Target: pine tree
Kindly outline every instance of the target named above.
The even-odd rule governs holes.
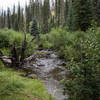
[[[100,26],[100,0],[98,0],[97,5],[97,11],[96,9],[97,15],[96,13],[97,17],[97,25]]]
[[[55,22],[55,7],[54,0],[52,0],[51,13],[49,25],[50,30],[49,28],[50,31],[52,29],[50,28],[56,27]]]
[[[65,9],[64,11],[65,7],[64,0],[56,0],[55,3],[56,15],[56,20],[57,26],[65,24],[64,23],[64,19],[65,21],[64,17],[64,13]]]
[[[30,2],[31,8],[31,10],[32,18],[36,17],[35,16],[35,2],[36,1],[32,0]],[[32,20],[32,19],[31,18],[31,20]]]
[[[48,0],[44,0],[43,11],[42,9],[43,16],[43,20],[42,33],[48,33],[49,31],[49,25],[48,21],[50,17],[50,1]]]
[[[68,13],[68,0],[66,0],[65,3],[65,10],[64,14],[65,18],[65,23],[67,21]]]
[[[18,23],[17,16],[16,14],[15,24],[14,25],[14,30],[19,31]]]
[[[59,26],[60,24],[60,8],[59,3],[60,5],[60,0],[55,0],[55,6],[56,18],[56,25]]]
[[[20,4],[19,2],[18,7],[17,17],[18,25],[18,31],[22,30],[21,29],[21,9]]]
[[[95,24],[98,26],[100,26],[100,0],[92,0],[92,9],[93,17],[93,21],[97,23]]]
[[[43,20],[42,16],[43,18],[42,14],[43,15],[42,11],[43,5],[42,6],[42,1],[40,1],[39,4],[39,12],[38,17],[39,15],[38,20],[38,25],[40,29],[42,25],[42,18]]]
[[[21,15],[20,22],[21,20],[20,25],[21,30],[23,30],[24,26],[24,12],[23,14],[24,9],[22,7],[21,11]]]
[[[12,24],[12,28],[15,29],[15,21],[16,17],[15,8],[15,4],[13,7],[13,11],[11,20]]]
[[[74,16],[72,20],[73,20],[73,24],[72,22],[73,26],[74,31],[75,30],[82,29],[80,30],[85,31],[90,27],[92,18],[91,5],[90,0],[74,0],[73,3],[73,16]]]
[[[33,10],[34,5],[33,7],[34,2],[35,1],[31,0],[29,1],[30,13],[31,17],[30,15],[31,19],[32,20],[34,13],[34,8]]]
[[[73,25],[72,20],[74,15],[73,14],[73,6],[72,5],[73,1],[71,0],[69,2],[68,8],[68,12],[67,23],[69,30],[72,30]]]
[[[35,6],[34,11],[35,17],[38,21],[38,19],[39,15],[38,17],[39,13],[39,1],[37,0],[35,2]]]
[[[33,18],[31,29],[30,31],[31,35],[36,36],[40,35],[39,34],[38,26],[37,25],[37,21],[34,19]]]
[[[2,8],[1,17],[1,21],[0,19],[1,25],[0,24],[1,28],[4,28],[4,12]]]
[[[8,8],[7,13],[7,26],[9,30],[11,27],[11,19],[10,15],[11,17],[10,8]]]
[[[6,26],[6,11],[4,11],[3,20],[3,28],[7,27]]]
[[[29,32],[29,24],[31,20],[30,13],[30,7],[26,5],[25,9],[25,13],[26,23],[26,32]]]
[[[97,5],[99,0],[93,0],[91,1],[92,5],[92,10],[94,22],[95,20],[97,23]]]
[[[60,5],[59,3],[60,9],[60,24],[63,25],[65,20],[64,18],[64,14],[65,8],[64,0],[60,0]]]

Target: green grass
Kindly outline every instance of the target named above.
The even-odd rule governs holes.
[[[13,30],[5,29],[0,29],[0,49],[3,53],[6,57],[7,56],[11,55],[11,49],[14,42],[15,42],[15,45],[19,47],[20,46],[22,46],[24,39],[24,33],[22,32],[17,32]],[[31,42],[28,41],[30,41],[33,39],[33,35],[32,37],[29,33],[26,33],[27,42],[28,42],[26,51],[25,50],[26,57],[32,55],[38,47],[38,46],[35,42],[35,40]],[[21,50],[21,48],[18,48],[17,50],[20,56]]]
[[[0,61],[0,100],[54,100],[48,93],[45,89],[44,85],[43,84],[40,80],[35,79],[35,80],[24,77],[19,76],[19,72],[14,71],[13,69],[4,67],[4,66]]]

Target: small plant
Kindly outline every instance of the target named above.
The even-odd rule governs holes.
[[[13,30],[3,29],[1,30],[0,31],[0,49],[4,54],[4,55],[8,56],[11,55],[11,49],[14,42],[15,44],[15,45],[19,47],[20,46],[22,46],[22,44],[24,41],[24,33],[22,32],[17,32]],[[34,41],[32,41],[32,42],[28,44],[26,51],[26,56],[28,56],[32,54],[33,54],[35,49],[38,48],[38,47]],[[27,41],[29,41],[33,39],[33,35],[32,37],[31,35],[27,33],[26,35]],[[19,48],[17,50],[20,54],[20,48]]]
[[[40,35],[39,34],[39,30],[37,25],[37,21],[34,19],[33,18],[31,29],[30,31],[31,35],[36,36]]]

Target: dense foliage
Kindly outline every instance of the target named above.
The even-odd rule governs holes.
[[[69,59],[69,63],[67,63],[67,70],[68,68],[71,74],[70,77],[66,80],[62,81],[65,86],[64,89],[64,93],[67,93],[69,96],[69,100],[99,100],[100,98],[100,62],[99,64],[100,58],[100,51],[99,53],[100,45],[100,40],[99,42],[100,34],[99,29],[97,29],[97,30],[93,28],[89,29],[86,33],[80,31],[74,32],[68,32],[66,28],[60,28],[62,27],[55,29],[52,30],[50,34],[43,36],[40,37],[45,37],[40,41],[44,44],[43,45],[46,43],[42,41],[44,40],[48,42],[45,42],[51,45],[50,46],[56,50],[60,56],[67,60],[68,61]]]
[[[22,32],[16,32],[12,30],[4,29],[5,30],[0,30],[0,50],[5,54],[3,55],[8,55],[6,56],[11,55],[11,49],[14,42],[15,42],[15,45],[19,47],[20,46],[21,46],[24,40],[24,33]],[[29,42],[27,48],[25,52],[26,52],[26,56],[27,56],[31,55],[38,46],[34,43],[34,41],[30,43]],[[27,37],[27,41],[29,41],[34,37],[29,34],[28,33],[26,39]],[[19,52],[21,48],[18,48],[18,50]]]
[[[36,36],[40,35],[39,34],[39,31],[37,25],[37,21],[34,19],[32,22],[31,30],[30,31],[31,35]]]
[[[92,14],[91,4],[90,0],[85,0],[87,1],[83,0],[74,0],[72,3],[73,14],[72,12],[73,16],[74,15],[72,19],[72,29],[75,30],[81,29],[79,30],[85,31],[91,26]]]
[[[6,68],[2,63],[0,60],[0,100],[46,100],[44,99],[49,100],[54,100],[47,92],[44,87],[44,85],[39,81],[41,80],[34,79],[34,80],[24,77],[19,76],[20,72],[21,73],[25,74],[26,73],[21,71],[17,72],[10,68]]]
[[[81,60],[79,61],[72,61],[69,67],[69,69],[74,76],[75,77],[71,79],[66,81],[65,83],[66,89],[65,87],[65,91],[67,91],[69,95],[70,95],[69,100],[86,100],[84,99],[93,100],[99,100],[100,98],[100,66],[99,68],[100,64],[99,61],[100,57],[99,59],[100,54],[99,52],[100,44],[99,39],[98,39],[100,35],[99,36],[99,31],[95,32],[92,32],[91,30],[91,34],[88,39],[82,40],[81,41]]]
[[[87,34],[83,34],[85,33],[80,31],[75,32],[71,32],[67,31],[67,28],[58,27],[60,28],[52,29],[52,31],[50,33],[45,35],[41,35],[41,39],[40,40],[41,45],[43,45],[43,47],[48,44],[48,47],[51,48],[52,48],[57,51],[59,56],[64,58],[68,60],[71,60],[73,57],[75,60],[79,60],[80,58],[80,44],[79,37],[81,41],[81,38],[87,37]]]
[[[4,12],[3,8],[0,14],[0,28],[3,30],[0,30],[0,49],[3,53],[5,55],[11,55],[11,51],[12,45],[14,42],[17,47],[22,46],[23,42],[25,42],[24,39],[24,33],[22,31],[28,32],[26,37],[27,41],[30,41],[33,37],[39,34],[39,29],[40,31],[40,37],[34,41],[30,43],[28,42],[27,47],[25,52],[26,56],[28,56],[35,52],[34,51],[34,50],[39,47],[43,49],[52,49],[56,51],[59,56],[67,61],[67,68],[70,72],[70,77],[66,80],[61,81],[64,85],[64,94],[68,93],[69,97],[68,100],[100,100],[100,29],[97,27],[100,27],[100,0],[54,0],[50,1],[52,0],[29,0],[30,2],[28,6],[26,3],[25,10],[22,9],[19,4],[17,10],[15,6],[13,6],[13,10],[12,11],[9,7],[6,12],[5,10]],[[20,53],[20,48],[16,50]],[[16,88],[18,84],[14,83]],[[20,32],[16,32],[12,30],[15,30]],[[7,88],[9,89],[9,83]],[[33,20],[31,19],[37,19],[35,20],[31,21]],[[2,72],[0,75],[1,75],[2,78]],[[30,32],[32,34],[28,34]],[[8,29],[3,29],[6,28]],[[47,33],[49,34],[44,34]],[[20,55],[19,56],[20,59]]]

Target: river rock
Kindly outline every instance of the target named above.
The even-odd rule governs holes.
[[[11,64],[13,62],[9,59],[3,59],[4,62],[8,64]]]
[[[26,77],[33,79],[37,79],[38,78],[36,74],[30,74]]]
[[[19,76],[25,77],[26,76],[22,73],[19,73]]]
[[[8,59],[10,58],[6,56],[2,56],[1,58],[4,63],[11,64],[12,63],[11,59]]]
[[[37,66],[45,66],[45,64],[39,63],[37,63]]]
[[[60,64],[57,65],[60,66],[66,66],[66,63],[64,62]]]

